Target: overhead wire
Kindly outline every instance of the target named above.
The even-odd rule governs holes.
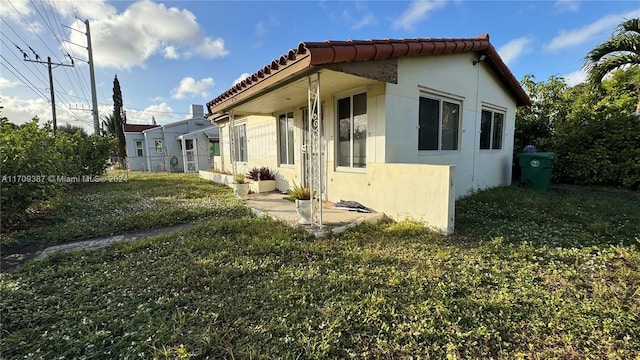
[[[60,36],[60,40],[59,40],[61,48],[65,51],[67,56],[71,59],[70,50],[69,46],[66,42],[62,40],[64,37],[64,29],[62,24],[62,20],[60,16],[60,12],[57,7],[55,2],[51,0],[48,0],[50,8],[54,11],[52,17],[54,19],[54,23],[58,26]],[[87,84],[87,80],[85,77],[85,81],[81,81],[79,74],[79,70],[77,66],[73,67],[73,72],[78,82],[81,92],[88,104],[91,102],[90,99],[89,92]],[[72,70],[66,67],[65,71],[70,71]]]
[[[49,30],[56,40],[62,47],[64,43],[61,38],[53,27],[51,17],[50,19],[49,14],[41,3],[42,8],[42,12],[40,10],[34,1],[31,1],[36,11],[45,24],[49,29]],[[69,81],[69,83],[73,89],[74,92],[78,94],[80,93],[75,86],[74,82],[70,78],[67,70],[65,69],[63,72]],[[44,12],[47,18],[46,20],[42,13],[43,12]],[[59,87],[63,86],[56,80]]]
[[[30,85],[29,88],[49,103],[51,103],[47,96],[43,94],[41,90],[37,87],[21,72],[10,63],[9,64],[22,78],[19,77],[5,65],[6,68],[18,79],[24,83]],[[8,2],[31,30],[40,40],[56,59],[61,62],[59,58],[55,54],[47,44],[26,19],[22,13],[13,5],[10,0],[7,0]],[[71,103],[69,99],[69,95],[62,84],[55,78],[53,80],[58,86],[56,93],[61,100]],[[51,24],[51,20],[47,21],[35,4],[32,4],[44,22],[49,28],[56,39],[56,41],[60,41]],[[20,35],[3,17],[2,20],[9,28],[34,54],[38,55]],[[57,104],[54,104],[55,108],[63,113],[66,113],[75,118],[76,121],[87,122],[87,121],[80,118],[74,113]],[[31,68],[25,64],[26,68],[34,75],[34,77],[42,81],[47,85],[46,76],[41,73],[39,74],[46,79],[44,80],[35,74]],[[3,31],[3,35],[17,47],[19,48]],[[14,53],[20,62],[22,62],[20,58]],[[7,58],[1,57],[8,63]],[[3,40],[4,45],[10,48]],[[84,100],[86,100],[86,92]],[[71,82],[72,86],[73,88],[73,82]],[[67,74],[67,78],[70,80]],[[78,93],[76,88],[75,91]]]

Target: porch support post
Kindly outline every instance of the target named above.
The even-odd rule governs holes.
[[[317,226],[322,229],[323,225],[322,212],[322,201],[324,197],[324,186],[323,181],[324,177],[322,172],[323,166],[323,155],[322,126],[320,91],[320,73],[318,72],[314,75],[308,77],[308,112],[309,126],[308,151],[310,171],[309,172],[310,177],[309,181],[313,204],[311,208],[311,226]]]
[[[187,157],[186,142],[183,136],[180,141],[181,141],[181,145],[183,162],[183,172],[185,173],[189,172],[187,170]]]
[[[230,153],[230,159],[232,167],[232,174],[234,178],[237,173],[237,168],[235,142],[235,129],[234,116],[233,111],[229,111],[229,131]]]

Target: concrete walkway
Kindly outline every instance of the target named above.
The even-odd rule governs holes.
[[[265,214],[273,218],[284,222],[292,226],[304,226],[297,223],[300,218],[295,209],[295,203],[283,198],[287,195],[276,192],[267,192],[269,193],[249,194],[244,200],[245,204],[257,215]],[[322,209],[323,225],[322,229],[304,225],[307,230],[313,232],[318,238],[329,232],[339,233],[344,231],[350,226],[356,225],[363,222],[376,223],[382,219],[384,215],[383,213],[364,213],[334,208],[333,203],[325,202]]]
[[[113,243],[120,242],[128,242],[157,235],[181,231],[189,229],[194,225],[190,223],[168,227],[143,231],[121,235],[103,237],[51,246],[46,248],[36,256],[36,259],[41,259],[45,258],[51,254],[57,252],[62,252],[78,250],[90,250],[105,247]]]
[[[62,251],[64,252],[78,250],[89,250],[104,247],[117,242],[132,241],[161,234],[176,232],[189,229],[194,225],[188,223],[173,226],[129,233],[113,236],[106,236],[45,247],[47,245],[40,245],[20,246],[3,252],[0,257],[0,272],[3,273],[11,272],[27,261],[33,259],[43,259],[53,253]]]
[[[375,223],[383,219],[384,213],[364,213],[339,209],[335,209],[331,203],[323,204],[323,228],[298,224],[300,218],[295,209],[295,203],[284,199],[284,195],[277,192],[259,194],[250,194],[244,200],[245,204],[258,216],[264,214],[292,226],[302,226],[317,237],[323,236],[330,232],[339,233],[345,231],[348,227],[365,222]],[[11,251],[1,254],[0,272],[10,272],[28,260],[33,259],[43,259],[53,253],[80,250],[90,250],[105,247],[113,243],[133,241],[157,235],[181,231],[190,229],[193,225],[189,223],[167,227],[112,236],[101,237],[50,246],[43,249],[43,245],[35,245],[24,247],[20,247]]]

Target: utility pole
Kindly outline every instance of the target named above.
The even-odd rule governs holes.
[[[48,70],[50,87],[51,101],[52,112],[53,132],[55,134],[57,127],[57,122],[55,104],[55,95],[54,88],[53,73],[52,71],[53,67],[61,66],[74,67],[73,63],[71,64],[56,63],[52,63],[50,55],[47,60],[47,62],[41,61],[39,55],[34,52],[36,56],[36,60],[30,60],[23,51],[24,61],[44,64],[48,64]]]
[[[94,134],[98,135],[100,132],[99,119],[97,97],[93,58],[91,37],[90,32],[90,26],[88,18],[86,21],[85,19],[87,41],[88,47],[89,66],[90,74],[91,86],[93,114]]]
[[[88,19],[84,21],[86,28],[86,33],[69,26],[63,24],[63,26],[69,29],[86,35],[87,39],[87,46],[82,45],[68,41],[64,40],[71,44],[87,49],[88,53],[88,61],[81,59],[77,59],[86,62],[89,64],[90,78],[91,83],[92,105],[92,110],[94,130],[94,134],[100,134],[100,127],[99,120],[98,105],[94,67],[94,66],[91,37],[90,30],[90,24]],[[78,17],[77,19],[81,21]]]
[[[55,135],[57,128],[57,121],[55,105],[55,96],[53,80],[52,66],[51,57],[49,56],[47,61],[48,65],[48,69],[50,86],[51,102],[52,112],[53,130],[53,134]]]

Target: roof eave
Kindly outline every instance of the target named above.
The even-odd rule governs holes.
[[[223,101],[216,104],[206,104],[210,113],[224,113],[237,106],[247,102],[276,87],[289,82],[294,81],[299,78],[319,69],[310,69],[311,58],[309,53],[296,58],[293,63],[284,67],[280,70],[275,71],[267,77],[251,86],[242,87],[234,94],[228,97]],[[217,118],[213,120],[218,122]]]

